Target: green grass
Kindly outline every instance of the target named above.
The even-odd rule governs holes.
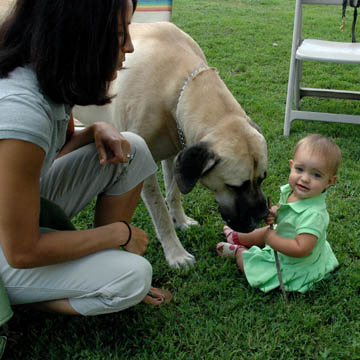
[[[359,218],[360,208],[359,189],[360,127],[352,125],[294,121],[289,138],[282,135],[295,0],[175,0],[173,22],[189,34],[200,44],[211,66],[215,66],[231,91],[254,121],[261,126],[268,143],[268,176],[263,186],[264,191],[275,201],[279,196],[279,187],[288,180],[288,161],[297,140],[310,133],[320,133],[333,138],[343,151],[343,164],[339,172],[339,182],[328,192],[328,207],[331,218],[328,234],[328,238],[340,262],[340,266],[327,281],[320,282],[313,290],[305,294],[290,294],[288,308],[284,304],[279,290],[265,294],[249,287],[244,277],[239,274],[234,263],[216,256],[215,244],[223,239],[222,230],[223,223],[212,194],[199,186],[183,198],[186,213],[200,222],[201,226],[178,234],[185,248],[197,257],[197,265],[188,271],[170,269],[164,259],[161,247],[156,239],[150,218],[141,202],[137,208],[133,223],[147,231],[152,241],[145,256],[153,265],[154,285],[168,288],[174,295],[174,301],[165,307],[155,308],[141,304],[121,313],[90,318],[46,314],[26,309],[15,309],[15,315],[10,324],[12,330],[21,331],[23,335],[8,357],[15,359],[194,359],[360,359],[360,233]],[[304,74],[318,86],[338,86],[350,89],[359,88],[359,67],[342,67],[326,64],[304,66]],[[336,6],[319,14],[311,10],[311,19],[307,23],[315,37],[328,38],[332,32],[340,39],[350,39],[351,11],[348,11],[347,30],[343,33],[338,32],[342,10]],[[324,111],[360,113],[359,104],[350,102],[307,100],[305,106],[309,107],[318,106]],[[93,210],[91,206],[75,218],[78,228],[86,228],[92,221]]]

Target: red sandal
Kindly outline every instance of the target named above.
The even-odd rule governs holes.
[[[228,243],[235,245],[242,245],[239,241],[238,239],[237,232],[233,230],[229,227],[226,224],[223,229],[225,235]]]
[[[217,244],[216,249],[218,255],[224,257],[228,257],[232,258],[236,257],[236,254],[239,249],[248,250],[248,248],[242,245],[232,244],[231,244],[227,242],[221,242]]]

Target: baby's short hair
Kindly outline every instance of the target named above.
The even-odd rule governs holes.
[[[341,162],[341,153],[340,149],[331,139],[319,134],[313,134],[303,138],[299,140],[295,147],[293,155],[295,157],[297,151],[303,146],[310,149],[311,152],[321,155],[324,159],[327,165],[329,172],[335,175]]]

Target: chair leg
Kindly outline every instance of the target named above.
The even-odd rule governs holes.
[[[302,61],[300,60],[296,60],[295,63],[295,76],[294,91],[294,95],[295,109],[298,110],[300,109],[300,86],[302,78]]]
[[[295,77],[295,57],[292,57],[290,64],[289,76],[288,85],[287,96],[285,112],[284,126],[283,135],[287,137],[290,133],[291,119],[291,113],[293,102],[294,95]]]

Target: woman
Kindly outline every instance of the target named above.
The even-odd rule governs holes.
[[[102,105],[112,101],[107,93],[109,82],[115,78],[125,59],[125,54],[134,51],[129,32],[129,25],[136,6],[136,0],[18,0],[13,11],[0,27],[0,180],[0,274],[12,304],[35,304],[42,309],[69,314],[95,315],[123,310],[142,301],[157,305],[166,302],[166,292],[151,287],[152,267],[141,255],[145,252],[148,242],[147,233],[129,224],[140,195],[143,180],[157,170],[146,144],[140,137],[131,133],[120,133],[109,124],[98,122],[75,134],[65,143],[66,132],[73,105]],[[70,218],[83,209],[97,195],[94,229],[78,231],[54,231],[39,228],[40,197],[51,200],[61,207]],[[127,251],[118,251],[121,246]]]

